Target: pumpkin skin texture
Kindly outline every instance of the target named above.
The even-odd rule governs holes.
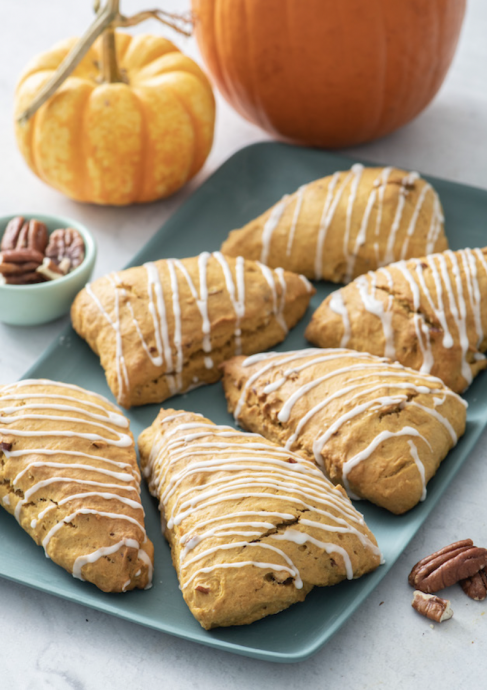
[[[213,139],[215,108],[214,96],[208,80],[196,63],[182,53],[169,41],[161,37],[116,33],[116,51],[119,65],[129,83],[100,83],[101,38],[97,40],[72,74],[26,124],[16,123],[16,135],[19,148],[32,171],[45,182],[75,200],[100,204],[119,205],[152,201],[169,195],[176,191],[200,170],[210,151]],[[15,110],[17,115],[27,107],[73,46],[75,38],[59,43],[50,51],[38,56],[27,66],[17,86]]]
[[[196,35],[203,59],[222,94],[239,113],[275,136],[304,144],[333,148],[359,144],[385,135],[404,125],[422,111],[438,91],[454,55],[465,10],[466,0],[192,0],[196,23]]]

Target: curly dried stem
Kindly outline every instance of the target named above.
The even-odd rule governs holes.
[[[115,27],[127,27],[134,26],[148,19],[152,18],[186,36],[191,35],[192,21],[190,17],[168,13],[158,9],[139,12],[131,17],[123,16],[119,10],[120,0],[107,0],[106,4],[102,7],[100,0],[94,0],[94,9],[97,15],[94,21],[59,66],[57,70],[38,93],[28,108],[18,116],[17,121],[21,124],[25,124],[50,97],[55,93],[65,80],[69,77],[100,35],[104,33],[103,46],[102,75],[105,82],[121,82],[126,81],[117,63],[114,31]]]

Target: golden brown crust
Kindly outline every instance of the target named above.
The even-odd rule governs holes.
[[[464,433],[466,415],[464,403],[437,379],[391,363],[387,360],[347,350],[319,350],[313,349],[252,358],[236,357],[225,363],[223,383],[229,409],[244,428],[260,434],[303,455],[321,466],[335,484],[340,483],[354,495],[367,499],[397,514],[410,510],[426,493],[425,487],[459,436]]]
[[[421,256],[449,248],[443,227],[443,214],[437,194],[430,185],[416,174],[393,168],[365,168],[357,164],[349,171],[337,173],[303,186],[296,192],[286,197],[263,214],[240,229],[232,231],[222,246],[222,251],[231,256],[243,255],[247,258],[261,261],[272,267],[278,266],[303,274],[311,279],[324,279],[336,282],[348,282],[357,276],[397,260]]]
[[[332,486],[312,463],[262,438],[215,425],[201,415],[162,409],[156,421],[138,437],[141,463],[151,491],[161,502],[161,517],[184,598],[191,611],[204,628],[246,624],[282,610],[303,599],[314,586],[332,585],[348,577],[357,577],[379,566],[380,556],[374,537],[341,489]]]
[[[0,388],[0,502],[7,511],[15,515],[23,529],[39,544],[43,545],[48,556],[56,563],[80,579],[88,580],[105,592],[118,592],[150,586],[153,563],[153,546],[145,534],[143,509],[140,500],[140,475],[137,464],[134,443],[128,421],[112,403],[98,395],[74,386],[45,380],[27,380]]]
[[[343,346],[381,356],[385,355],[411,368],[426,371],[442,379],[448,387],[457,392],[462,392],[476,375],[487,366],[487,361],[482,354],[487,348],[487,248],[443,253],[392,265],[356,279],[353,283],[331,294],[314,313],[305,335],[315,345],[326,348]]]
[[[251,353],[267,349],[284,339],[288,329],[293,327],[305,313],[314,289],[303,277],[280,270],[273,271],[255,262],[204,253],[198,257],[181,260],[163,260],[110,275],[96,281],[77,296],[72,308],[73,326],[99,356],[111,389],[120,404],[126,407],[162,401],[174,394],[222,378],[218,364],[238,352]]]

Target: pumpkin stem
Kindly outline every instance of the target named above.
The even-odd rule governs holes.
[[[113,28],[109,27],[104,31],[102,39],[102,56],[101,63],[102,81],[110,83],[123,82],[127,81],[122,75],[121,71],[119,68],[116,54],[115,33]]]
[[[102,52],[103,59],[102,72],[103,80],[109,82],[122,82],[127,81],[118,66],[116,56],[114,28],[134,26],[150,18],[155,19],[178,32],[187,36],[191,35],[192,21],[190,16],[173,14],[159,10],[142,11],[131,17],[127,17],[121,14],[119,10],[120,0],[107,0],[106,4],[102,6],[100,0],[94,0],[93,6],[97,16],[94,21],[61,63],[56,71],[37,94],[30,105],[16,119],[21,125],[25,124],[46,101],[52,96],[75,69],[82,60],[98,37],[103,33]]]
[[[65,80],[74,70],[84,57],[94,42],[113,21],[114,17],[108,5],[99,11],[94,21],[91,25],[60,64],[57,70],[38,93],[28,108],[17,118],[20,124],[25,124],[34,114],[58,89]]]

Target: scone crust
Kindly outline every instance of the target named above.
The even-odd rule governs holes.
[[[246,624],[282,610],[303,599],[314,586],[332,585],[347,577],[357,577],[379,566],[380,556],[374,537],[344,494],[324,479],[314,465],[296,454],[287,452],[263,438],[215,425],[200,415],[162,409],[155,422],[138,437],[141,463],[151,491],[161,503],[161,521],[171,547],[172,557],[184,598],[191,611],[204,628]]]
[[[359,275],[395,261],[446,250],[448,245],[443,226],[443,214],[439,198],[432,186],[416,174],[395,168],[370,168],[355,164],[350,171],[339,172],[305,185],[294,193],[285,197],[266,212],[240,229],[232,231],[222,246],[222,251],[231,256],[243,255],[247,258],[261,261],[271,267],[280,267],[303,274],[311,279],[323,279],[335,282],[348,282]]]
[[[99,356],[110,387],[119,404],[125,407],[160,402],[173,395],[203,384],[216,382],[221,376],[219,364],[236,353],[251,353],[264,350],[283,340],[288,332],[304,315],[314,290],[305,278],[279,269],[273,271],[255,262],[225,257],[220,252],[182,260],[163,260],[108,275],[87,286],[75,299],[71,313],[74,328]]]
[[[456,392],[463,392],[479,372],[486,368],[487,362],[483,354],[487,349],[487,248],[452,251],[394,264],[358,278],[350,284],[328,296],[315,312],[305,332],[306,338],[315,345],[325,348],[341,346],[381,356],[385,355],[409,367],[429,373],[442,379],[447,386]]]
[[[145,534],[144,513],[140,500],[140,474],[137,464],[134,442],[128,421],[114,405],[101,396],[72,385],[45,380],[25,380],[14,384],[0,387],[0,504],[15,517],[36,543],[43,546],[48,557],[79,579],[90,581],[105,592],[119,592],[150,586],[153,566],[153,545]]]
[[[317,463],[335,484],[341,484],[355,497],[364,498],[397,514],[407,512],[426,496],[426,484],[436,472],[441,462],[465,430],[466,412],[463,401],[444,386],[440,380],[373,356],[346,350],[321,350],[313,349],[252,358],[237,357],[225,363],[223,383],[229,409],[243,428],[261,434]]]

